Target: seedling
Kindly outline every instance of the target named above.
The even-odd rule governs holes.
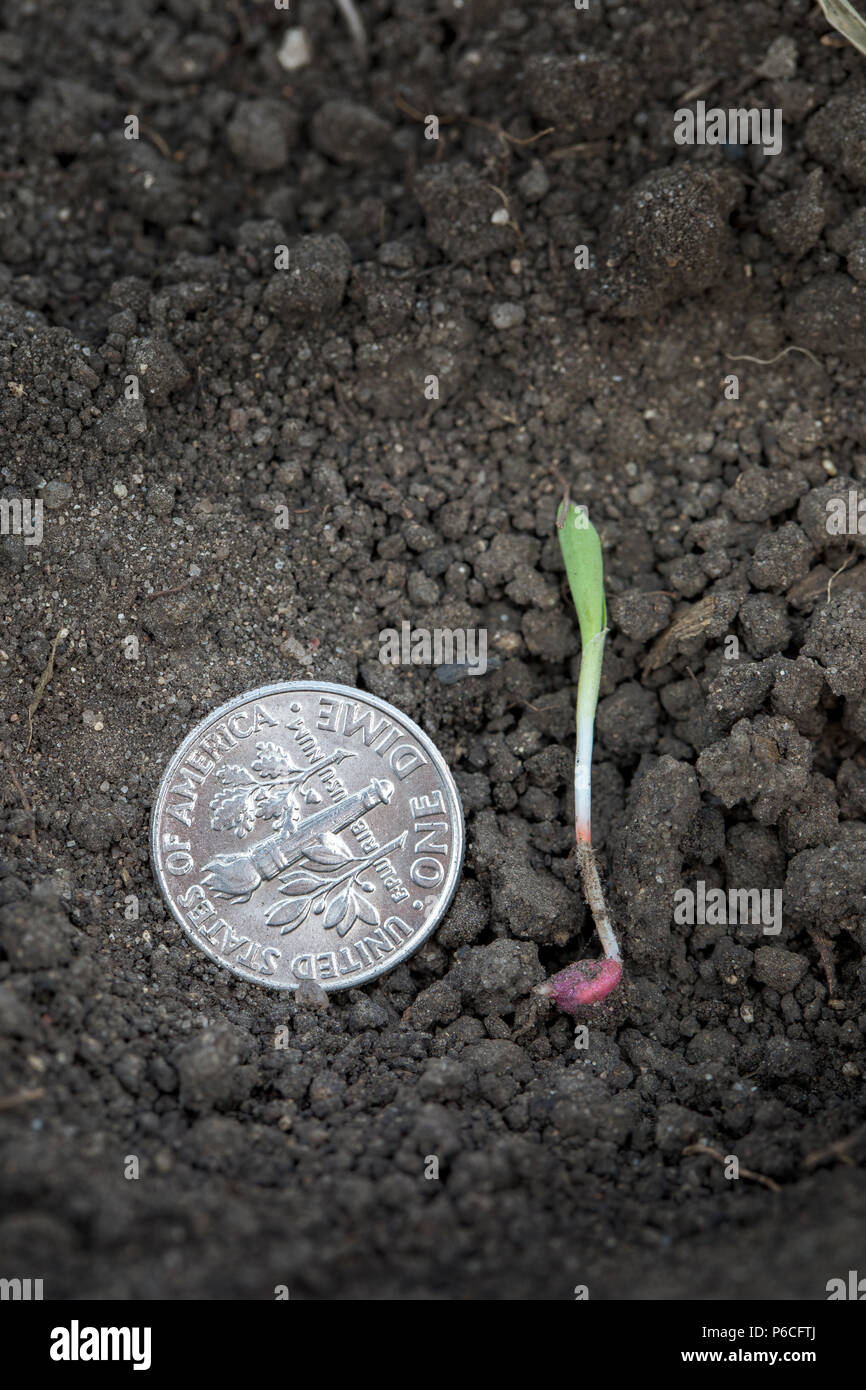
[[[560,545],[580,628],[582,648],[576,707],[576,746],[574,782],[576,852],[586,900],[590,908],[604,953],[603,961],[577,961],[535,988],[536,993],[547,996],[562,1010],[572,1014],[580,1006],[601,1001],[618,985],[622,975],[621,953],[611,924],[591,839],[591,768],[595,718],[601,677],[607,619],[601,542],[585,508],[565,500],[560,507],[557,523]]]
[[[866,23],[855,8],[846,0],[818,0],[827,21],[855,47],[862,53],[866,54]]]

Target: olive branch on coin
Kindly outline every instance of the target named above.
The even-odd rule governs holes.
[[[322,917],[322,927],[336,930],[338,936],[344,937],[358,920],[372,927],[380,925],[380,915],[374,904],[365,896],[375,891],[375,884],[369,879],[360,877],[372,863],[405,843],[407,831],[392,841],[363,856],[354,857],[335,834],[322,835],[322,844],[309,847],[306,852],[307,861],[318,866],[320,873],[309,869],[293,870],[283,877],[280,893],[294,901],[278,902],[267,909],[265,915],[269,925],[281,928],[281,935],[296,930],[311,912]],[[344,869],[336,878],[327,878],[326,874],[337,868]]]

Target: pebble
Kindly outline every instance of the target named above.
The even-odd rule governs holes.
[[[173,509],[175,496],[175,488],[170,484],[163,481],[156,481],[148,488],[146,496],[148,509],[157,515],[169,515]]]
[[[35,1030],[33,1016],[29,1007],[15,992],[10,984],[0,984],[0,1036],[8,1036],[25,1038],[32,1036]]]
[[[773,80],[790,80],[796,75],[797,67],[797,47],[796,42],[791,36],[780,36],[772,42],[763,61],[757,71],[760,76]]]
[[[60,510],[69,502],[73,495],[73,490],[70,484],[60,480],[49,480],[41,490],[40,495],[46,510]]]
[[[342,301],[351,266],[351,256],[346,243],[336,234],[313,234],[302,238],[291,249],[288,269],[276,272],[265,289],[264,302],[266,309],[284,322],[294,322],[325,318],[336,312]]]
[[[545,197],[550,187],[550,178],[544,166],[539,162],[535,162],[528,171],[517,180],[517,188],[524,201],[529,204],[536,203]]]
[[[507,301],[494,305],[490,314],[490,318],[493,325],[498,331],[507,331],[520,325],[525,321],[526,313],[525,309],[521,304]]]
[[[277,60],[282,68],[288,72],[295,72],[309,65],[312,60],[313,52],[309,37],[306,30],[302,27],[292,27],[286,31],[281,45],[277,53]]]
[[[227,127],[226,136],[232,153],[241,165],[256,172],[273,172],[282,168],[288,160],[293,117],[290,108],[272,100],[254,99],[240,101]]]
[[[128,345],[127,362],[130,370],[140,378],[141,389],[148,401],[156,405],[165,405],[171,392],[185,385],[189,379],[189,373],[170,343],[159,339],[149,338],[133,338]]]
[[[788,994],[796,988],[809,968],[809,960],[793,951],[785,951],[784,947],[759,947],[755,954],[755,979],[770,986],[780,994]]]
[[[68,922],[59,908],[43,904],[35,911],[33,901],[21,901],[6,907],[0,915],[0,943],[13,970],[40,970],[54,967],[68,959],[70,954]]]
[[[145,409],[141,401],[131,400],[121,397],[94,426],[94,435],[104,449],[109,453],[124,453],[129,451],[147,429]]]
[[[219,1027],[212,1029],[206,1029],[198,1036],[176,1048],[171,1059],[178,1075],[181,1105],[190,1110],[204,1112],[236,1102],[244,1089],[243,1078],[238,1075],[242,1039],[233,1028]]]
[[[375,162],[391,134],[391,126],[375,112],[358,103],[338,98],[325,103],[315,112],[310,131],[312,143],[319,152],[340,164],[362,166]]]
[[[651,500],[655,492],[655,486],[651,478],[640,483],[629,489],[628,494],[629,501],[635,506],[644,506]]]

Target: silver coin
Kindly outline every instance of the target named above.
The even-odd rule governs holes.
[[[432,741],[410,718],[367,692],[325,682],[297,682],[261,687],[222,705],[188,734],[164,772],[152,813],[151,848],[155,873],[170,909],[191,941],[214,961],[249,982],[290,990],[308,980],[329,991],[365,984],[408,958],[433,932],[448,908],[461,871],[464,840],[462,809],[451,773]]]

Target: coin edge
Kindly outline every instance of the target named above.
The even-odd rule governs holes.
[[[413,956],[438,928],[452,903],[462,872],[465,849],[465,814],[453,774],[444,756],[428,734],[410,717],[380,697],[354,687],[323,681],[293,681],[274,683],[247,691],[218,706],[196,723],[172,754],[160,778],[151,810],[150,827],[150,852],[152,871],[161,895],[173,918],[180,926],[187,941],[216,965],[236,978],[273,990],[295,992],[301,984],[276,982],[255,973],[230,966],[217,954],[195,939],[169,896],[158,862],[157,822],[168,783],[203,729],[238,706],[256,699],[299,691],[321,690],[328,693],[361,698],[384,712],[395,716],[434,758],[452,802],[454,811],[456,853],[449,867],[448,881],[437,909],[421,935],[406,943],[411,949],[401,952],[402,947],[384,969],[320,986],[328,993],[363,986],[384,976]]]

